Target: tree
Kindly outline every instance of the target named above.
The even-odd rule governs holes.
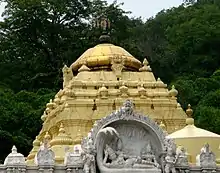
[[[0,37],[1,47],[0,46],[2,60],[1,65],[6,73],[1,77],[6,84],[10,81],[6,80],[8,76],[13,77],[13,81],[17,83],[21,80],[21,85],[14,85],[11,83],[8,84],[15,90],[45,87],[50,88],[59,84],[60,80],[56,76],[60,74],[60,70],[64,63],[69,63],[75,60],[85,48],[81,47],[83,43],[82,39],[84,35],[83,28],[86,28],[88,24],[82,21],[89,19],[90,6],[90,2],[86,0],[75,0],[77,1],[61,0],[54,1],[48,0],[32,0],[28,1],[14,0],[7,0],[6,10],[3,14],[7,17],[1,24],[1,33]],[[16,75],[18,71],[20,73]]]
[[[2,151],[0,157],[0,161],[3,161],[11,149],[12,145],[16,145],[23,154],[27,155],[31,149],[32,144],[32,140],[33,140],[40,130],[42,122],[40,118],[42,114],[46,104],[51,97],[52,99],[55,94],[52,90],[40,89],[36,93],[24,91],[21,91],[15,94],[12,90],[4,88],[0,88],[0,136],[2,145],[0,145],[0,150]]]
[[[203,128],[216,133],[220,133],[219,122],[220,124],[220,117],[219,119],[220,111],[220,100],[220,91],[218,88],[218,90],[211,92],[210,92],[200,101],[196,110],[195,115],[197,119],[197,123],[199,127]]]

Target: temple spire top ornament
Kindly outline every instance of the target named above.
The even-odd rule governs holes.
[[[188,104],[188,109],[186,111],[187,116],[186,123],[188,125],[194,125],[194,119],[192,118],[193,112],[192,108],[191,110],[191,106],[192,105]]]
[[[111,38],[110,38],[109,34],[111,25],[110,22],[110,20],[105,16],[102,16],[98,17],[95,21],[95,27],[100,29],[102,30],[102,34],[99,39],[100,43],[110,43]]]

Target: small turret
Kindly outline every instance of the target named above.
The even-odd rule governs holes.
[[[178,95],[178,91],[176,89],[174,85],[172,85],[172,88],[169,92],[170,96],[173,98],[174,98]]]
[[[64,162],[65,149],[71,147],[72,144],[73,146],[73,141],[71,137],[70,136],[66,134],[63,123],[61,123],[59,129],[58,135],[50,141],[51,148],[52,150],[55,154],[55,159],[56,163],[61,164]]]
[[[39,150],[40,148],[40,141],[37,136],[33,142],[33,148],[27,158],[27,159],[26,163],[29,164],[34,164],[34,160],[35,156]]]

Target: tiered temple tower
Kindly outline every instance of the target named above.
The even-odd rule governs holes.
[[[42,115],[43,125],[42,129],[33,144],[33,148],[26,160],[28,164],[34,164],[34,158],[36,153],[45,137],[49,140],[51,140],[50,144],[56,155],[56,163],[63,163],[65,152],[73,145],[80,144],[82,137],[87,135],[93,124],[98,120],[121,107],[124,101],[128,99],[133,101],[135,105],[135,110],[153,119],[157,122],[162,123],[169,133],[173,132],[184,127],[185,125],[186,114],[178,103],[176,97],[178,93],[174,86],[169,91],[167,85],[162,82],[160,78],[156,79],[146,58],[142,63],[124,49],[110,43],[108,34],[100,37],[100,43],[94,47],[89,49],[82,54],[70,67],[64,66],[63,71],[63,87],[47,105],[44,114]]]

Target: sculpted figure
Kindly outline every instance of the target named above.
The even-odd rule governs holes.
[[[146,144],[146,146],[142,149],[141,154],[141,159],[142,159],[141,163],[147,165],[155,167],[159,167],[159,164],[158,164],[154,154],[153,153],[152,148],[150,143]]]
[[[200,166],[203,167],[208,167],[206,168],[211,167],[216,167],[216,162],[214,153],[211,151],[210,150],[209,144],[206,144],[204,147],[204,148],[200,154]]]
[[[104,165],[108,167],[123,167],[125,163],[124,154],[122,152],[117,154],[116,153],[109,145],[106,145],[105,151],[104,152],[105,156],[103,162]],[[110,163],[107,163],[107,160],[110,160]]]
[[[90,138],[91,139],[88,139],[86,146],[85,151],[82,152],[83,162],[84,165],[83,169],[84,173],[96,173],[95,157],[95,148],[93,142],[94,141]]]
[[[121,78],[121,73],[124,67],[124,62],[122,58],[123,57],[115,57],[117,58],[113,58],[111,64],[112,62],[112,67],[111,68],[115,73],[117,78]]]
[[[180,146],[177,150],[177,154],[176,158],[177,160],[176,161],[176,165],[181,166],[189,166],[188,160],[185,149],[181,146],[181,148]]]
[[[65,88],[69,83],[73,77],[73,74],[71,68],[69,68],[65,65],[62,70],[63,74],[63,88]]]
[[[172,148],[168,148],[167,153],[167,155],[165,157],[165,173],[171,173],[169,172],[173,173],[176,173],[175,165],[176,161],[176,157],[174,155]]]
[[[129,116],[133,116],[134,115],[133,112],[133,106],[134,106],[132,102],[129,100],[128,100],[123,104],[121,118],[124,119],[129,118]]]

